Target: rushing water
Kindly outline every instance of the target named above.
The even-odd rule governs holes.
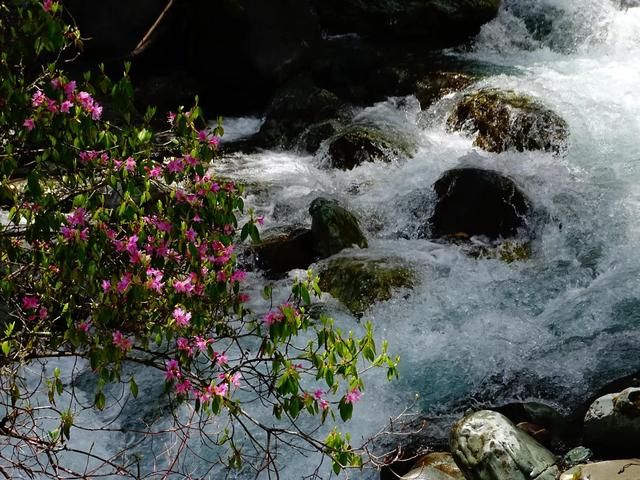
[[[373,321],[378,339],[388,339],[391,351],[402,356],[401,379],[388,385],[379,375],[369,375],[366,392],[350,426],[355,444],[381,429],[387,420],[412,404],[412,410],[430,416],[453,411],[475,395],[499,404],[518,399],[541,399],[564,409],[583,401],[599,385],[640,368],[640,179],[640,8],[622,8],[609,0],[505,0],[499,17],[484,27],[471,51],[447,53],[460,61],[499,65],[509,72],[486,77],[470,88],[489,86],[519,91],[536,97],[566,119],[570,129],[569,150],[562,158],[539,152],[491,154],[474,149],[471,139],[445,131],[444,120],[454,101],[448,97],[423,112],[414,98],[392,99],[360,110],[354,121],[378,124],[410,136],[419,148],[415,156],[390,163],[366,164],[347,172],[325,169],[322,148],[316,156],[306,156],[294,151],[266,151],[247,155],[235,154],[214,167],[218,172],[261,187],[250,191],[246,202],[266,217],[266,227],[309,222],[307,209],[311,200],[320,195],[339,199],[363,220],[371,248],[357,253],[370,258],[399,257],[411,264],[421,281],[412,291],[371,307],[364,317]],[[468,163],[497,170],[513,178],[539,209],[547,213],[535,239],[531,260],[511,264],[466,256],[459,247],[415,239],[416,220],[411,207],[420,201],[426,212],[434,206],[430,187],[445,170]],[[299,457],[283,462],[282,478],[298,479],[310,473],[319,459]],[[238,119],[226,125],[231,138],[241,138],[258,129],[260,119]],[[327,307],[343,327],[358,329],[362,326],[332,299],[326,298]],[[135,405],[113,424],[132,426],[139,412]],[[256,290],[264,281],[258,273],[250,279]],[[147,380],[145,388],[153,395],[155,378]],[[357,474],[356,478],[375,477],[375,473]],[[153,465],[147,453],[146,467]]]

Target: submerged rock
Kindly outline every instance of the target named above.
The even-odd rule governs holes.
[[[518,93],[493,89],[485,89],[465,95],[447,121],[450,129],[476,135],[474,145],[488,151],[497,153],[512,149],[517,151],[536,150],[559,153],[565,150],[568,134],[568,127],[566,122],[554,112],[532,98]]]
[[[395,0],[314,0],[322,25],[332,33],[347,33],[354,32],[362,35],[376,37],[417,38],[431,46],[438,47],[456,45],[477,34],[483,24],[494,18],[500,5],[500,0],[415,0],[411,1]]]
[[[260,244],[253,247],[254,256],[258,267],[263,270],[268,278],[281,278],[289,271],[296,268],[306,268],[316,260],[313,250],[313,237],[310,229],[301,227],[293,227],[287,229],[268,232],[264,234]]]
[[[350,170],[366,162],[381,161],[388,161],[400,156],[410,156],[412,152],[412,146],[399,135],[373,127],[356,125],[348,128],[339,133],[329,141],[328,152],[331,167],[346,170]]]
[[[455,463],[451,454],[449,453],[434,452],[421,457],[410,472],[401,477],[401,480],[464,480],[463,474]]]
[[[437,197],[435,209],[429,221],[431,236],[437,238],[452,236],[466,236],[483,235],[492,240],[516,236],[519,230],[527,228],[527,217],[531,211],[530,202],[511,179],[494,171],[475,168],[460,168],[447,171],[433,186]]]
[[[561,475],[559,480],[638,480],[640,477],[640,459],[630,459],[626,460],[620,460],[608,461],[576,466],[565,472]]]
[[[499,413],[485,410],[473,413],[458,421],[453,427],[450,438],[450,445],[454,459],[468,480],[555,480],[559,473],[554,456],[531,437],[518,429],[505,417]]]
[[[388,260],[375,260],[344,257],[331,260],[327,265],[321,268],[319,274],[320,280],[319,285],[321,289],[339,300],[356,316],[360,316],[374,303],[391,299],[393,294],[393,290],[399,288],[413,288],[415,274],[409,268]]]
[[[563,458],[563,462],[567,465],[575,465],[586,462],[593,456],[593,452],[589,449],[585,447],[580,446],[571,450],[565,454]]]
[[[640,454],[640,388],[628,388],[619,393],[606,395],[599,398],[591,405],[584,419],[584,432],[586,443],[591,446],[607,451],[614,450],[629,453]]]
[[[310,153],[315,153],[320,147],[323,141],[337,134],[343,127],[340,121],[334,120],[328,120],[310,126],[304,130],[299,139],[298,142],[299,147]]]
[[[336,201],[319,197],[312,202],[309,209],[312,219],[311,231],[313,236],[314,250],[320,258],[326,258],[343,250],[355,245],[361,248],[368,248],[367,240],[360,227],[358,219]]]

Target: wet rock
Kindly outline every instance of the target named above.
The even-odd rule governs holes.
[[[626,453],[640,453],[640,388],[628,388],[619,393],[606,395],[599,398],[591,405],[585,416],[584,423],[584,434],[586,443],[591,446],[602,451],[622,451]]]
[[[561,475],[559,480],[638,480],[640,477],[640,459],[631,459],[627,460],[618,460],[601,462],[577,466],[572,468]]]
[[[366,162],[383,161],[388,161],[401,156],[411,156],[412,148],[410,144],[399,136],[391,132],[386,132],[373,127],[359,125],[350,127],[341,132],[329,141],[328,152],[331,167],[346,170],[350,170]]]
[[[455,463],[451,454],[447,453],[436,452],[430,453],[420,458],[411,471],[405,475],[401,477],[401,480],[464,480],[464,476]]]
[[[568,127],[566,122],[554,112],[530,97],[513,92],[506,92],[495,89],[485,89],[464,96],[446,122],[451,130],[464,132],[476,136],[473,144],[487,151],[497,153],[512,149],[517,151],[540,150],[558,154],[565,150],[568,134]]]
[[[415,274],[407,267],[389,260],[375,260],[344,257],[334,259],[320,269],[319,275],[320,279],[319,285],[321,289],[339,300],[355,315],[359,317],[374,303],[388,300],[392,298],[394,289],[405,288],[413,288]]]
[[[343,127],[340,121],[334,120],[328,120],[310,126],[301,134],[298,143],[299,147],[310,153],[315,153],[320,147],[323,141],[337,134]]]
[[[577,465],[586,462],[593,456],[593,452],[589,449],[585,447],[580,446],[571,450],[565,454],[563,458],[563,462],[567,465]]]
[[[398,0],[314,0],[323,27],[332,33],[348,33],[352,32],[372,37],[418,38],[432,47],[452,46],[460,43],[477,34],[483,24],[496,16],[501,0],[418,0],[409,2]]]
[[[473,413],[465,417],[455,424],[451,432],[450,441],[452,453],[457,464],[467,480],[555,480],[559,474],[555,457],[531,437],[518,429],[505,417],[499,413],[485,410]]]
[[[311,228],[314,244],[314,250],[320,258],[326,258],[343,250],[355,245],[361,248],[368,248],[367,240],[360,227],[358,219],[336,201],[319,197],[312,202],[309,211],[312,218],[312,224]]]
[[[296,268],[306,268],[316,260],[313,251],[313,238],[310,229],[301,227],[286,228],[265,233],[260,244],[253,247],[256,265],[266,273],[267,278],[281,278],[289,271]]]
[[[433,186],[437,197],[435,209],[429,221],[431,237],[438,238],[450,236],[466,236],[483,235],[492,240],[506,238],[515,236],[519,231],[527,228],[527,218],[531,210],[529,201],[512,180],[494,171],[475,168],[460,168],[447,171]]]
[[[453,72],[433,72],[426,75],[415,83],[415,94],[423,110],[427,109],[433,103],[443,97],[454,92],[462,90],[473,83],[475,79],[474,77],[463,73]]]
[[[257,141],[267,147],[277,146],[290,147],[295,144],[298,137],[309,125],[322,122],[337,117],[342,104],[338,97],[327,90],[318,88],[308,76],[301,76],[285,84],[274,96],[266,112],[266,119],[257,136]]]
[[[556,448],[564,444],[565,437],[570,429],[569,421],[553,407],[544,403],[534,402],[524,402],[522,403],[512,403],[497,407],[494,410],[504,415],[521,429],[533,437],[540,443],[549,448]]]

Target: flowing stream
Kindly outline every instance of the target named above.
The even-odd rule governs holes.
[[[498,404],[527,399],[543,400],[564,411],[586,400],[596,388],[615,378],[640,370],[640,97],[640,8],[622,8],[609,0],[506,0],[498,17],[483,28],[470,52],[446,52],[453,60],[484,65],[493,72],[469,88],[488,86],[528,93],[550,107],[569,123],[569,149],[563,158],[540,152],[491,154],[475,149],[470,138],[446,131],[445,120],[456,98],[453,94],[422,112],[416,98],[393,98],[357,111],[355,121],[374,123],[410,136],[419,148],[415,156],[390,163],[365,164],[347,172],[324,168],[323,150],[313,157],[289,150],[230,155],[214,167],[216,171],[260,188],[250,188],[247,203],[265,216],[265,228],[311,222],[306,209],[317,195],[338,199],[361,218],[371,247],[356,253],[369,258],[400,257],[418,273],[419,283],[412,291],[399,292],[392,300],[374,305],[363,317],[373,322],[377,338],[389,340],[389,350],[401,356],[400,380],[387,384],[383,372],[367,376],[367,387],[350,425],[354,444],[383,428],[388,419],[411,407],[411,411],[434,416],[456,413],[473,397]],[[494,169],[514,179],[543,215],[529,260],[508,264],[499,260],[470,258],[457,246],[416,239],[416,204],[428,212],[433,206],[432,184],[447,170],[466,163]],[[297,456],[283,460],[281,478],[299,480],[313,471],[319,458]],[[343,328],[362,329],[362,325],[328,295],[322,302]],[[256,131],[260,119],[228,119],[228,135],[235,140]],[[138,409],[133,403],[115,423],[133,423]],[[259,273],[250,275],[250,288],[257,289],[266,282]],[[352,478],[376,478],[376,472],[355,472]],[[147,379],[145,393],[152,395],[154,379]],[[277,284],[284,296],[287,281]],[[204,474],[194,465],[194,478]]]

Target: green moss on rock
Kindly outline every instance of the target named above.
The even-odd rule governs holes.
[[[346,170],[350,170],[366,162],[383,161],[390,161],[394,158],[411,156],[414,150],[413,146],[399,135],[391,132],[368,126],[354,125],[344,130],[330,140],[328,151],[331,167]]]
[[[415,282],[415,273],[407,267],[391,264],[385,260],[371,260],[345,257],[333,259],[324,267],[320,271],[320,288],[342,302],[353,314],[359,317],[374,303],[391,299],[395,288],[412,288]]]
[[[313,237],[314,249],[320,258],[326,258],[354,245],[364,248],[368,247],[367,240],[360,227],[358,219],[350,212],[341,206],[338,202],[320,197],[312,201],[309,211],[312,218],[312,225],[311,229]]]
[[[513,92],[494,89],[484,89],[479,91],[465,95],[447,121],[449,128],[454,131],[460,131],[477,135],[473,144],[487,151],[497,153],[512,149],[517,151],[540,150],[559,154],[565,150],[568,136],[568,125],[560,116],[531,97]]]

